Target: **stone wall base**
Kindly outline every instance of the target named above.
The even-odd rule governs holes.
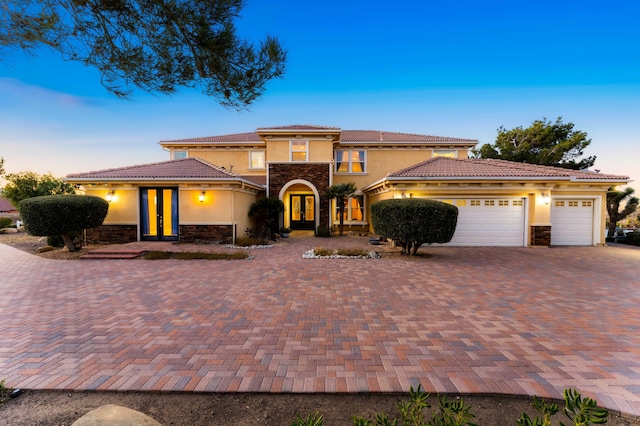
[[[549,246],[551,243],[551,226],[531,226],[531,246]]]
[[[137,225],[102,225],[98,227],[86,230],[86,236],[87,244],[120,244],[138,241],[137,232]]]
[[[233,241],[233,225],[179,225],[179,241],[182,243],[230,243]]]

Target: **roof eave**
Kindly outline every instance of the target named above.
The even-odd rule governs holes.
[[[341,140],[339,143],[347,145],[380,145],[378,146],[387,145],[398,145],[402,144],[407,145],[427,145],[442,146],[440,145],[452,146],[465,147],[472,148],[477,145],[478,141],[454,141],[456,142],[442,140],[444,141],[381,141],[377,140],[367,141],[347,141]]]
[[[262,140],[250,141],[161,141],[157,143],[163,147],[177,146],[198,145],[223,145],[221,146],[230,145],[240,146],[253,145],[265,145],[265,141],[261,139]]]
[[[227,183],[227,182],[234,183],[244,183],[260,189],[265,189],[265,186],[242,178],[235,178],[231,177],[225,178],[186,178],[164,177],[127,178],[84,178],[64,177],[63,180],[72,182],[97,183],[106,182],[113,183],[111,182],[133,183],[166,181],[169,182],[204,182]]]

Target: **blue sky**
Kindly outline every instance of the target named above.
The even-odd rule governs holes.
[[[270,82],[264,96],[248,111],[237,112],[220,107],[212,98],[187,90],[169,97],[136,92],[130,101],[117,100],[100,85],[98,72],[79,64],[63,61],[46,49],[33,56],[14,50],[0,58],[0,152],[8,172],[31,171],[58,175],[167,160],[169,155],[156,143],[162,140],[251,131],[259,127],[293,124],[317,124],[352,129],[370,129],[479,139],[480,143],[494,143],[498,127],[529,126],[535,119],[562,117],[593,139],[585,154],[598,156],[595,169],[640,179],[640,19],[640,4],[636,0],[443,1],[321,1],[249,0],[237,25],[240,34],[256,42],[266,33],[277,36],[290,54],[285,77]]]

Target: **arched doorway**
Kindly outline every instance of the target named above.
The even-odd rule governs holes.
[[[293,230],[315,230],[318,225],[318,212],[319,194],[315,186],[305,180],[298,179],[291,181],[284,185],[279,195],[279,199],[283,202],[285,207],[283,221],[283,226],[291,228]]]

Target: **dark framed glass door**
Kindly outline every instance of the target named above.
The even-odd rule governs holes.
[[[171,240],[178,240],[178,188],[168,188],[158,187],[156,188],[140,188],[140,197],[141,227],[141,240],[150,240],[154,241]]]
[[[298,230],[315,230],[315,198],[313,194],[294,194],[290,196],[290,221],[291,229]]]

